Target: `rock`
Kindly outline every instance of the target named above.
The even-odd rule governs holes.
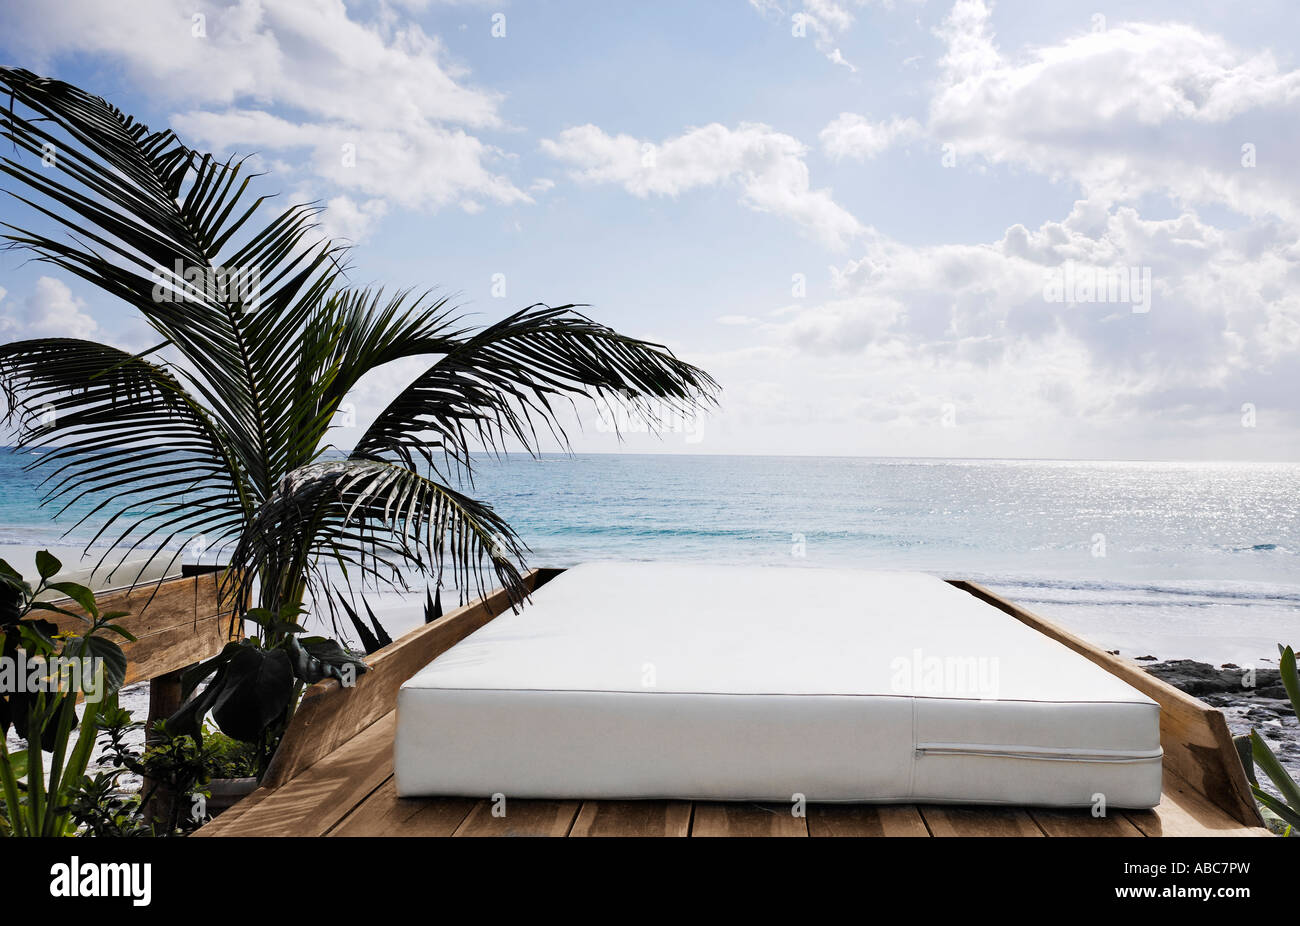
[[[1264,737],[1280,762],[1295,779],[1300,780],[1300,730],[1295,711],[1288,698],[1277,669],[1258,667],[1254,669],[1254,687],[1243,687],[1242,682],[1249,679],[1248,670],[1229,664],[1218,667],[1192,660],[1172,660],[1144,666],[1145,671],[1221,711],[1233,736],[1247,734],[1253,729]]]
[[[1254,670],[1254,687],[1243,686],[1248,677],[1246,670],[1230,668],[1216,668],[1210,664],[1189,660],[1173,660],[1145,667],[1147,671],[1183,691],[1199,696],[1218,693],[1269,698],[1285,697],[1285,691],[1281,684],[1279,670],[1264,668]]]
[[[1155,661],[1158,659],[1153,655],[1146,655],[1144,656],[1136,657],[1136,661]]]

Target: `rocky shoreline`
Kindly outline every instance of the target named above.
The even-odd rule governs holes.
[[[1290,703],[1276,668],[1258,667],[1249,669],[1228,663],[1218,667],[1193,660],[1149,661],[1156,657],[1144,657],[1138,660],[1147,672],[1222,711],[1233,736],[1247,734],[1253,729],[1261,735],[1293,778],[1300,781],[1300,724]]]

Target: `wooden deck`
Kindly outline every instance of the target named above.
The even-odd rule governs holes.
[[[395,714],[390,713],[280,789],[259,791],[198,832],[200,836],[551,836],[1061,836],[1268,835],[1265,829],[1240,824],[1180,780],[1167,778],[1161,805],[1155,811],[1116,811],[1097,819],[1089,811],[925,805],[808,805],[805,817],[794,816],[789,805],[671,801],[567,801],[505,800],[505,816],[494,816],[492,801],[466,798],[401,799],[396,796],[392,774],[392,748]]]
[[[398,799],[394,789],[392,756],[397,688],[418,669],[507,607],[502,592],[490,595],[410,633],[370,658],[371,669],[349,690],[330,680],[309,689],[262,787],[194,836],[869,836],[1266,836],[1221,713],[970,582],[953,583],[1106,667],[1162,703],[1161,734],[1165,751],[1163,797],[1153,811],[1114,810],[1100,818],[1088,810],[946,805],[807,805],[805,816],[794,816],[791,805],[678,801],[505,800],[504,812],[489,799],[455,798]],[[559,571],[538,569],[529,580],[539,586]]]

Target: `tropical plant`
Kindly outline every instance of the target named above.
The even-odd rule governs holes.
[[[208,796],[207,787],[213,779],[247,777],[257,773],[257,756],[255,750],[220,733],[205,729],[201,738],[172,734],[163,720],[155,722],[151,744],[138,746],[138,735],[145,725],[132,719],[130,712],[120,707],[115,695],[98,715],[103,749],[95,775],[87,775],[70,808],[80,835],[102,837],[186,835],[207,821],[206,804],[196,799]],[[134,774],[143,782],[138,790],[127,788],[124,778]]]
[[[103,751],[96,763],[97,768],[93,775],[88,772],[77,795],[73,799],[70,810],[72,819],[80,835],[98,837],[121,837],[153,835],[153,828],[145,821],[142,806],[147,796],[125,787],[122,780],[130,771],[130,763],[140,757],[140,748],[133,745],[130,737],[143,729],[144,724],[133,720],[129,711],[121,707],[115,694],[102,708],[97,719]]]
[[[345,670],[303,642],[294,653],[291,628],[304,605],[333,610],[331,564],[349,585],[401,586],[404,568],[415,567],[463,591],[500,583],[516,603],[524,597],[525,546],[492,506],[471,496],[474,453],[518,449],[537,454],[548,434],[567,447],[562,417],[577,399],[623,404],[653,422],[658,414],[685,415],[713,400],[718,385],[705,373],[660,346],[621,334],[584,316],[577,305],[531,305],[483,328],[471,328],[445,297],[348,287],[341,244],[314,240],[314,205],[270,209],[240,159],[223,160],[184,146],[171,131],[152,131],[98,96],[21,69],[0,68],[0,89],[11,97],[0,113],[0,132],[12,150],[0,167],[16,188],[5,191],[39,215],[38,228],[8,227],[8,241],[136,308],[158,343],[139,353],[73,337],[25,340],[0,347],[0,381],[23,451],[42,451],[32,463],[47,472],[48,501],[62,512],[85,499],[125,555],[143,544],[155,551],[196,535],[228,559],[231,591],[266,616],[255,644],[224,653],[203,696],[246,724],[261,713],[272,681],[284,711],[267,728],[273,741],[288,722],[297,687]],[[416,358],[422,369],[381,409],[349,450],[332,447],[330,425],[361,378],[382,366]]]
[[[1266,819],[1283,835],[1291,836],[1300,833],[1300,788],[1263,738],[1253,728],[1249,735],[1235,738],[1254,796],[1261,805]],[[1286,691],[1293,711],[1300,717],[1300,675],[1297,671],[1296,655],[1292,647],[1279,645],[1280,658],[1279,667],[1281,680]],[[1262,770],[1278,791],[1276,796],[1261,787],[1257,775],[1257,768]]]
[[[124,682],[126,659],[119,646],[104,634],[111,633],[129,641],[135,637],[114,623],[125,612],[100,612],[91,591],[78,584],[53,580],[63,565],[46,550],[35,555],[40,580],[34,589],[7,563],[0,559],[0,657],[0,766],[0,793],[3,797],[6,835],[18,836],[64,836],[76,831],[71,824],[71,807],[80,793],[95,740],[100,712]],[[84,623],[85,629],[78,633],[60,631],[57,624],[30,616],[33,611],[56,614]],[[28,744],[26,749],[10,752],[6,739],[10,726]],[[83,614],[65,607],[66,599],[42,600],[47,592],[56,591],[82,608]],[[76,701],[81,694],[86,701],[77,735]],[[47,769],[43,753],[51,753]]]

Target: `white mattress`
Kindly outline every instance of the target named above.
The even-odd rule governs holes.
[[[835,569],[596,563],[571,568],[538,591],[523,612],[503,614],[446,652],[404,684],[399,695],[395,755],[396,786],[400,796],[502,794],[522,798],[660,798],[832,802],[943,802],[1075,806],[1152,807],[1160,801],[1161,767],[1157,703],[1093,663],[967,593],[925,574]]]

